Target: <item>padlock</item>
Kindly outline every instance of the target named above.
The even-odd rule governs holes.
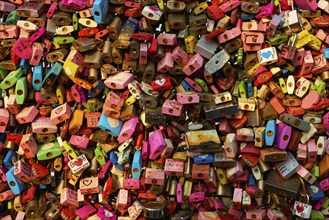
[[[300,202],[296,200],[294,204],[293,210],[293,214],[297,216],[299,216],[307,219],[310,218],[312,209],[312,206],[307,204],[309,203],[309,196],[306,192],[306,188],[302,179],[299,180],[302,182],[302,188],[303,192],[300,192],[301,198],[306,198],[305,204],[304,202]]]

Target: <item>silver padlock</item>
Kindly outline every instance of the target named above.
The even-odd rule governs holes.
[[[306,203],[299,201],[296,200],[293,207],[293,214],[297,216],[301,217],[305,219],[309,219],[311,215],[312,207],[312,206],[308,204],[309,202],[309,196],[306,192],[306,188],[303,180],[299,177],[300,180],[302,185],[302,190],[300,191],[300,195],[301,195],[300,199],[302,198],[306,198]]]

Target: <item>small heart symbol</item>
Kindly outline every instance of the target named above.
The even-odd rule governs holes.
[[[75,136],[75,139],[74,139],[77,145],[83,142],[84,140],[84,138],[80,136]]]
[[[60,112],[64,109],[63,108],[62,106],[59,107],[55,109],[55,114],[57,114],[62,113]]]
[[[299,213],[303,212],[304,211],[304,207],[301,205],[297,205],[296,207],[296,211]]]
[[[271,57],[272,56],[272,52],[270,51],[265,51],[267,52],[263,52],[262,55],[263,57],[267,59]]]
[[[89,186],[93,181],[90,179],[85,179],[87,180],[83,180],[82,182],[85,186]]]
[[[75,160],[73,164],[76,166],[81,166],[83,162],[81,158],[78,158],[80,159]]]
[[[157,85],[162,86],[166,81],[166,79],[158,79],[160,80],[156,80],[155,82]]]

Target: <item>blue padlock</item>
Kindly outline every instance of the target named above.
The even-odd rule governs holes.
[[[131,17],[127,19],[127,20],[122,27],[119,33],[119,38],[121,34],[121,38],[129,37],[130,39],[130,35],[135,32],[138,26],[138,20],[135,19]],[[127,36],[122,36],[125,35]]]
[[[243,12],[241,14],[240,12],[240,17],[243,21],[247,21],[255,19],[256,14],[252,14]]]
[[[251,171],[248,175],[248,186],[255,186],[256,182],[252,172]]]
[[[98,125],[99,128],[111,135],[115,137],[118,137],[120,133],[123,123],[121,119],[120,118],[118,119],[111,118],[106,116],[102,113],[99,120]]]
[[[34,66],[32,78],[32,86],[34,91],[40,91],[43,80],[43,69],[42,62],[40,62],[40,64],[36,66]]]
[[[23,73],[23,74],[27,74],[28,71],[30,67],[29,60],[27,59],[21,59],[20,63],[19,65]]]
[[[4,159],[3,158],[3,163],[7,169],[11,169],[14,165],[15,160],[16,162],[17,154],[13,151],[8,151]]]
[[[202,155],[195,156],[193,157],[195,165],[196,164],[205,164],[212,163],[214,162],[214,158],[212,154],[200,154]]]
[[[11,167],[6,174],[6,178],[9,186],[10,188],[13,192],[16,195],[20,194],[26,187],[26,185],[14,175],[14,167]]]
[[[105,87],[103,82],[100,80],[99,80],[94,83],[93,84],[91,90],[89,90],[89,97],[92,98],[96,97],[99,93],[103,91]]]
[[[51,87],[56,80],[62,70],[63,66],[58,62],[56,62],[50,69],[46,75],[42,83],[41,87],[45,89],[47,89]]]
[[[142,155],[141,150],[136,150],[134,154],[132,163],[131,168],[132,177],[138,179],[139,179],[141,175],[142,161]]]
[[[182,80],[181,83],[182,86],[186,92],[194,92],[196,91],[192,88],[194,87],[192,87],[184,80]]]
[[[109,158],[113,165],[114,165],[120,170],[124,170],[124,167],[122,165],[118,164],[118,157],[115,151],[111,151],[109,154]]]
[[[93,18],[94,16],[94,21],[99,24],[103,22],[104,18],[107,16],[109,8],[109,1],[105,0],[95,0],[93,4],[92,10]]]
[[[275,120],[269,120],[266,126],[265,133],[265,142],[266,146],[273,146],[274,140],[275,140],[276,130],[276,124]]]
[[[327,48],[323,50],[323,54],[325,57],[325,58],[329,59],[329,48]]]
[[[254,97],[254,92],[252,83],[247,83],[247,90],[248,96],[249,98]]]
[[[315,183],[313,184],[307,185],[307,188],[308,190],[311,194],[311,200],[314,201],[318,201],[324,198],[324,193],[319,185],[320,184]]]

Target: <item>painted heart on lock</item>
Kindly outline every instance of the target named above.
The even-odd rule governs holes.
[[[81,166],[83,162],[84,161],[80,158],[76,160],[72,163],[76,166]]]
[[[55,114],[57,114],[61,113],[61,112],[63,109],[63,107],[58,107],[60,108],[55,109]]]
[[[162,86],[166,81],[166,79],[158,79],[160,80],[156,80],[155,82],[157,85]]]
[[[84,139],[84,138],[79,136],[75,136],[75,139],[74,140],[76,145],[83,143]]]
[[[92,185],[91,184],[93,181],[90,179],[85,179],[87,180],[83,180],[82,183],[86,186]]]
[[[271,57],[272,56],[272,52],[270,51],[265,51],[267,52],[263,52],[262,55],[263,57],[267,59]]]
[[[296,210],[298,213],[302,213],[304,210],[304,206],[300,205],[297,205],[296,208]]]

